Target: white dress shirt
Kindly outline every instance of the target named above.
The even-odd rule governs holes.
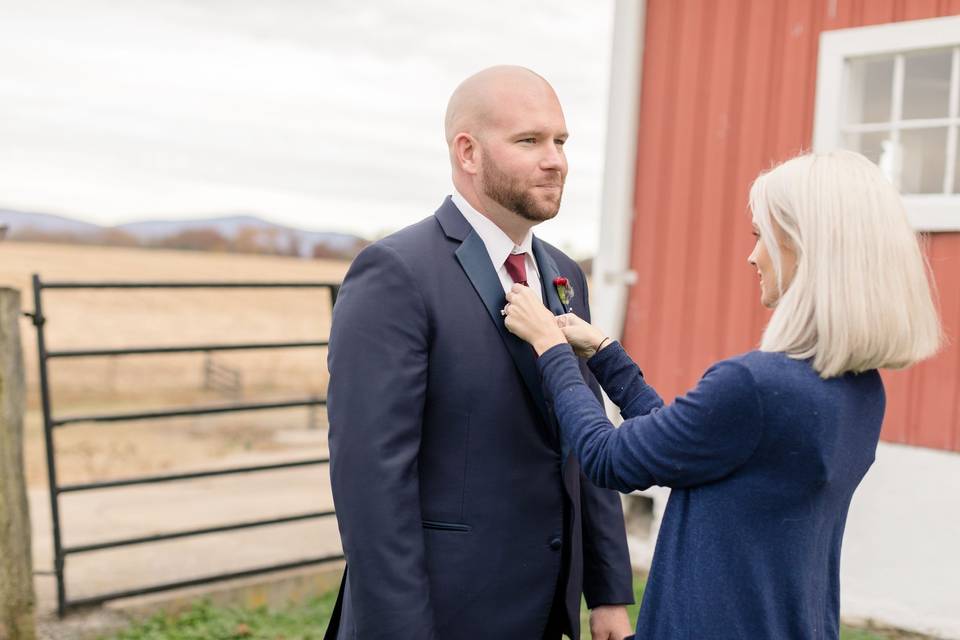
[[[503,287],[505,293],[511,289],[514,283],[505,266],[506,259],[512,253],[525,253],[525,265],[528,284],[542,302],[543,296],[540,276],[532,250],[533,230],[528,231],[521,245],[516,245],[495,223],[472,207],[455,188],[451,196],[452,201],[482,240]]]

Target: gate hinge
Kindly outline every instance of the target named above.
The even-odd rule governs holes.
[[[33,312],[23,312],[23,315],[30,318],[35,326],[39,327],[45,323],[45,319],[43,316],[39,316]]]

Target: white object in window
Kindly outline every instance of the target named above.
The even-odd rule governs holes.
[[[819,55],[814,142],[815,151],[840,147],[856,150],[877,163],[901,192],[912,224],[921,231],[960,231],[960,16],[828,31],[821,34]]]

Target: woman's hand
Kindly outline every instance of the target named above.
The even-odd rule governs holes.
[[[537,296],[529,287],[515,283],[506,297],[507,303],[504,309],[505,315],[505,325],[508,330],[532,345],[539,356],[552,347],[566,342],[564,335],[558,326],[557,319],[541,302]]]
[[[604,333],[572,313],[556,317],[556,322],[561,329],[566,339],[573,348],[577,355],[584,358],[590,358],[595,354],[602,343],[605,348],[610,342]]]

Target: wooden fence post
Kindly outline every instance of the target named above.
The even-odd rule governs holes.
[[[35,602],[31,549],[31,531],[25,482],[23,459],[23,422],[25,399],[24,367],[19,327],[20,313],[20,291],[8,288],[0,288],[0,640],[35,640]]]

